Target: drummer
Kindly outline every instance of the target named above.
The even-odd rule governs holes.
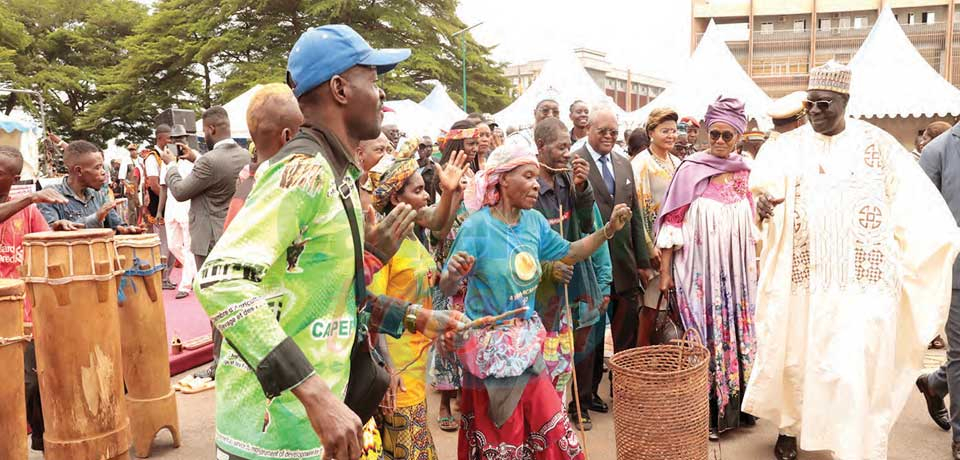
[[[40,203],[39,208],[50,227],[63,226],[62,221],[72,222],[81,228],[110,228],[121,234],[135,234],[144,232],[144,228],[126,225],[114,208],[120,203],[115,200],[109,200],[100,190],[107,181],[103,166],[104,158],[102,151],[90,142],[79,140],[68,144],[64,151],[64,162],[68,169],[68,174],[61,183],[55,184],[49,187],[67,197],[67,203],[63,204]]]

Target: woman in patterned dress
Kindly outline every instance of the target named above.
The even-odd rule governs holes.
[[[475,211],[462,226],[452,249],[452,254],[441,277],[440,286],[445,293],[454,293],[465,279],[468,285],[465,306],[467,316],[474,321],[506,314],[501,321],[466,331],[461,337],[463,342],[458,349],[464,371],[460,399],[462,418],[457,457],[463,460],[509,459],[566,460],[583,458],[582,449],[543,361],[544,326],[535,311],[535,296],[542,274],[541,262],[560,260],[570,266],[589,257],[630,219],[630,209],[622,204],[613,209],[609,223],[590,235],[571,243],[552,230],[545,217],[533,209],[539,195],[539,162],[533,150],[525,145],[509,144],[495,150],[467,190],[465,201],[468,209]]]
[[[635,176],[637,193],[642,213],[642,220],[645,226],[649,254],[653,254],[656,260],[659,253],[654,242],[653,224],[659,214],[663,198],[681,160],[671,153],[677,140],[677,127],[678,115],[673,109],[662,108],[651,111],[647,121],[646,132],[650,139],[650,147],[636,155],[631,161]]]
[[[388,358],[395,377],[380,417],[384,456],[388,459],[435,460],[437,456],[426,419],[426,377],[431,341],[421,334],[406,332],[398,339],[384,336]],[[374,276],[369,288],[371,292],[419,304],[428,309],[432,308],[433,287],[438,279],[437,265],[430,252],[411,231],[404,238],[397,252]],[[371,176],[373,188],[372,199],[375,211],[387,215],[396,205],[405,204],[418,211],[429,206],[429,197],[415,157],[396,159],[380,174]],[[449,193],[458,188],[466,156],[460,152],[454,156],[450,166],[443,169],[439,175],[441,187]]]
[[[451,403],[457,396],[461,383],[460,363],[454,351],[446,349],[441,343],[434,348],[431,378],[434,389],[441,392],[441,400],[438,417],[438,423],[442,431],[453,432],[457,431],[459,424],[453,414]],[[479,170],[479,131],[475,129],[475,124],[468,120],[462,120],[453,124],[441,146],[442,156],[439,164],[444,167],[456,152],[462,151],[466,156],[468,163],[468,170],[465,175],[469,177]],[[431,250],[438,264],[442,265],[450,255],[449,251],[461,225],[467,217],[467,211],[461,204],[454,219],[449,227],[438,232],[432,233],[430,238]],[[463,312],[463,300],[467,289],[464,282],[458,291],[447,297],[434,288],[433,305],[436,310],[454,309]]]
[[[749,167],[734,150],[746,126],[743,103],[735,99],[719,99],[708,108],[705,123],[709,132],[710,150],[687,157],[678,169],[663,202],[661,213],[654,227],[657,245],[661,251],[661,292],[675,288],[681,317],[685,328],[697,330],[711,353],[710,426],[711,439],[717,440],[720,433],[754,421],[751,416],[739,411],[754,358],[754,318],[757,278],[755,231],[753,199],[748,187]]]

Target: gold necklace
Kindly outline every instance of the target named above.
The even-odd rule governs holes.
[[[669,161],[670,167],[667,167],[659,158],[655,152],[651,149],[650,151],[651,155],[656,163],[663,169],[668,172],[672,175],[675,171],[676,168],[669,152],[667,152],[666,156]]]
[[[492,212],[503,221],[506,225],[510,226],[515,225],[519,222],[519,211],[515,222],[511,222],[502,212],[498,207],[491,207]]]

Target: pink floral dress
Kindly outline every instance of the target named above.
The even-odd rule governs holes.
[[[710,182],[704,193],[689,205],[667,214],[657,237],[658,248],[674,248],[673,268],[680,314],[685,328],[698,330],[711,354],[711,427],[719,432],[738,427],[740,423],[740,406],[755,354],[754,314],[756,303],[757,276],[756,255],[756,230],[753,221],[753,198],[748,188],[749,171],[736,172],[727,183]]]

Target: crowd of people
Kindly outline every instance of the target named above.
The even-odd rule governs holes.
[[[154,146],[129,145],[130,161],[106,165],[101,149],[82,139],[63,144],[64,180],[37,192],[8,197],[24,161],[16,149],[0,147],[0,276],[16,278],[23,235],[35,231],[106,227],[121,233],[157,232],[169,263],[183,266],[178,285],[163,281],[180,299],[195,292],[215,332],[214,364],[197,375],[217,380],[216,457],[239,460],[277,459],[439,458],[427,420],[435,416],[441,430],[459,433],[458,459],[582,459],[581,433],[592,429],[591,413],[611,410],[600,394],[607,330],[616,353],[657,343],[654,328],[663,309],[684,330],[696,331],[709,353],[710,439],[763,418],[778,426],[775,459],[798,459],[799,450],[830,450],[838,460],[886,459],[889,432],[915,383],[923,394],[933,420],[960,440],[960,401],[945,407],[944,398],[960,381],[960,277],[953,264],[960,249],[960,164],[951,159],[960,148],[958,128],[937,122],[920,131],[914,158],[889,133],[845,115],[851,70],[833,62],[812,70],[808,90],[784,97],[771,107],[772,133],[758,132],[737,98],[718,98],[700,120],[664,107],[652,111],[644,126],[621,133],[621,123],[610,108],[574,101],[564,124],[558,101],[544,98],[531,114],[532,128],[504,131],[489,115],[475,114],[455,123],[438,139],[404,134],[384,117],[378,78],[409,57],[409,50],[376,50],[347,25],[315,27],[302,34],[288,57],[287,84],[267,84],[254,95],[245,117],[253,140],[248,150],[232,139],[227,111],[218,106],[201,115],[206,154],[191,149],[184,125],[157,125]],[[924,351],[944,325],[950,358],[940,371],[916,380]],[[35,375],[27,374],[27,399],[34,448],[42,448],[43,425]],[[430,389],[441,393],[440,407],[426,406]],[[955,442],[951,458],[960,459],[960,442]]]

